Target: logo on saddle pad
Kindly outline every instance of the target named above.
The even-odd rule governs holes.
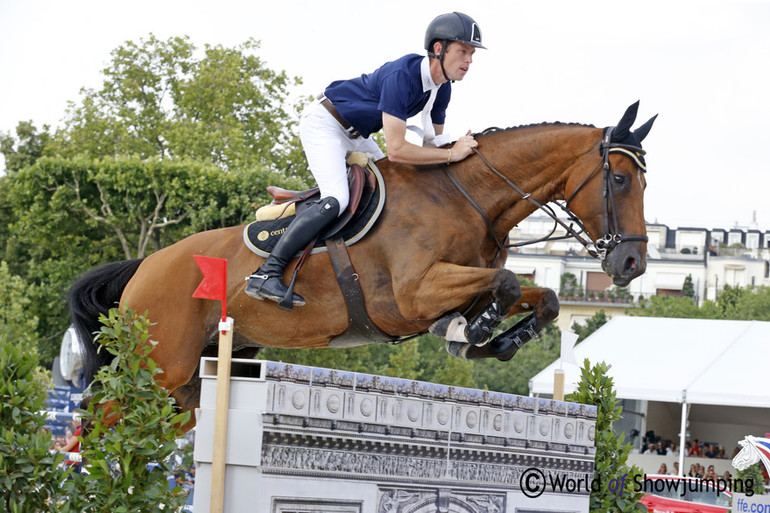
[[[375,223],[382,211],[385,199],[385,190],[383,178],[379,170],[373,162],[369,161],[366,168],[352,166],[350,171],[351,193],[350,205],[334,224],[318,237],[311,254],[327,251],[324,240],[331,236],[341,237],[347,247],[362,239]],[[257,220],[246,226],[243,233],[244,242],[251,251],[260,256],[267,257],[294,218],[295,212],[302,211],[306,204],[320,199],[320,194],[317,189],[296,193],[280,190],[281,199],[276,199],[270,204],[258,210]]]
[[[274,230],[270,231],[264,230],[260,231],[257,235],[257,239],[259,242],[263,242],[267,241],[269,237],[273,236],[274,237],[278,237],[286,231],[287,227],[285,227],[278,230]]]

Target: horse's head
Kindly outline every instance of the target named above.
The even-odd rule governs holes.
[[[583,166],[574,168],[566,182],[565,195],[568,207],[582,220],[602,259],[602,269],[613,279],[613,283],[619,286],[625,286],[636,277],[644,273],[646,266],[646,252],[647,240],[643,206],[643,194],[646,186],[644,152],[640,144],[648,133],[656,116],[634,131],[630,129],[635,120],[638,107],[638,102],[629,107],[617,126],[604,129],[597,156],[598,162],[595,167]],[[590,162],[597,162],[592,155]]]
[[[748,436],[743,440],[741,440],[737,443],[742,447],[739,453],[732,459],[732,465],[739,470],[743,470],[760,461],[760,456],[759,452],[750,439],[754,437]]]

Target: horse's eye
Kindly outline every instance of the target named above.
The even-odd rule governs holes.
[[[613,174],[613,179],[614,183],[618,186],[623,186],[626,182],[626,177],[623,175],[617,174]]]

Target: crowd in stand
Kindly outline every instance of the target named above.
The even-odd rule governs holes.
[[[726,454],[724,446],[719,446],[715,443],[699,443],[698,439],[695,439],[694,443],[686,442],[685,449],[685,455],[693,457],[701,457],[719,459],[726,459],[730,457]],[[651,442],[642,447],[642,454],[664,455],[671,456],[679,456],[679,452],[675,443],[671,442],[665,443],[659,439],[657,442]],[[736,447],[732,456],[736,454],[740,447]]]

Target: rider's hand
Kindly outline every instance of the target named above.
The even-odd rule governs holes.
[[[452,147],[451,156],[451,161],[456,162],[464,159],[472,153],[474,148],[478,146],[478,142],[474,138],[469,130],[466,135],[459,138]]]

